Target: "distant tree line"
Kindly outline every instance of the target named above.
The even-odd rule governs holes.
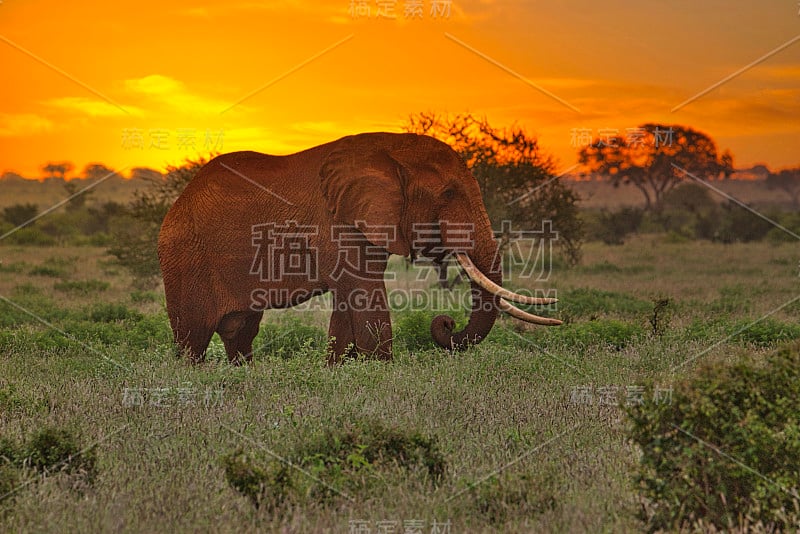
[[[649,123],[639,126],[640,135],[634,138],[612,137],[594,140],[577,154],[584,173],[594,174],[616,187],[628,184],[641,192],[644,206],[607,210],[580,209],[580,199],[568,181],[557,175],[555,160],[542,150],[536,138],[520,127],[497,128],[471,114],[449,115],[421,113],[410,116],[404,125],[406,131],[430,135],[443,140],[458,152],[478,180],[486,207],[500,237],[501,245],[507,245],[512,230],[542,230],[542,220],[551,221],[551,231],[557,240],[567,264],[579,263],[583,240],[596,240],[611,244],[622,244],[634,233],[665,233],[673,239],[705,239],[725,243],[766,239],[777,241],[796,238],[800,231],[800,167],[771,172],[764,167],[764,187],[783,193],[791,209],[760,211],[736,201],[716,198],[709,185],[712,181],[729,178],[735,170],[732,154],[726,150],[720,153],[712,137],[686,126]],[[201,158],[168,167],[164,173],[143,166],[132,169],[129,176],[138,185],[130,201],[96,201],[91,183],[122,179],[116,171],[98,162],[87,165],[77,175],[71,162],[49,162],[41,167],[45,183],[63,182],[62,207],[38,219],[40,207],[34,202],[20,202],[0,209],[0,245],[8,243],[40,245],[68,244],[105,246],[142,286],[152,283],[160,275],[155,246],[161,221],[175,199],[207,159]],[[20,183],[21,177],[8,172],[0,178],[0,191],[4,184]]]

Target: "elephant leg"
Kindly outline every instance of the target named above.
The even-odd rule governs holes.
[[[339,309],[334,298],[334,310],[331,316],[328,333],[329,337],[328,357],[327,362],[329,366],[339,363],[346,357],[351,357],[355,355],[355,339],[348,311]]]
[[[356,352],[383,360],[392,360],[392,333],[390,316],[388,310],[380,310],[354,311],[349,314],[353,327]]]
[[[381,280],[380,285],[375,284],[368,288],[362,287],[347,293],[347,298],[334,297],[334,308],[329,329],[329,335],[333,340],[328,359],[329,366],[338,363],[345,357],[354,356],[359,353],[383,360],[392,360],[392,337],[391,324],[385,288]]]
[[[254,339],[258,333],[260,327],[260,323],[263,316],[263,312],[254,312],[245,319],[245,323],[238,335],[237,348],[238,353],[242,354],[247,362],[251,362],[253,357],[253,348],[252,344]]]
[[[252,361],[252,342],[258,332],[263,312],[233,312],[224,316],[218,325],[216,330],[223,341],[229,361],[234,364],[238,365],[245,361]]]
[[[182,321],[176,318],[173,322],[174,341],[183,353],[188,353],[189,360],[193,363],[199,363],[205,361],[205,353],[214,332],[213,327],[209,327],[203,324],[199,321]]]

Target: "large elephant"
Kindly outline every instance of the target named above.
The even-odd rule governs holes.
[[[391,360],[392,334],[383,273],[390,253],[413,258],[424,255],[437,262],[454,255],[472,281],[472,311],[465,329],[454,333],[455,322],[447,315],[436,316],[431,325],[432,337],[441,348],[460,349],[481,341],[491,330],[500,309],[524,321],[547,325],[561,324],[557,320],[534,316],[509,303],[541,304],[555,301],[524,296],[503,289],[500,257],[477,182],[457,153],[444,143],[428,136],[412,134],[367,133],[347,137],[288,156],[274,156],[253,152],[237,152],[218,156],[202,167],[165,216],[159,237],[158,251],[165,287],[167,309],[175,341],[195,361],[201,361],[214,332],[220,335],[231,363],[252,358],[252,344],[265,309],[290,307],[329,291],[333,292],[328,363],[333,364],[355,353]]]

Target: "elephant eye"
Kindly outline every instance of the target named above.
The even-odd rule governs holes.
[[[447,199],[448,200],[452,200],[455,196],[455,190],[452,188],[447,188],[442,194],[443,198]]]

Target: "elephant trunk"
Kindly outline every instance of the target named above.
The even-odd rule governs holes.
[[[434,318],[431,325],[431,333],[434,340],[441,348],[460,350],[483,340],[491,330],[499,314],[500,297],[481,286],[471,275],[472,305],[469,321],[463,330],[454,333],[455,321],[448,315],[439,315]],[[497,286],[502,286],[502,271],[501,260],[489,221],[484,212],[484,220],[480,225],[475,234],[474,246],[466,253],[456,253],[468,256],[476,269]],[[448,250],[457,250],[452,243],[453,239],[443,221],[441,231],[443,245]]]

